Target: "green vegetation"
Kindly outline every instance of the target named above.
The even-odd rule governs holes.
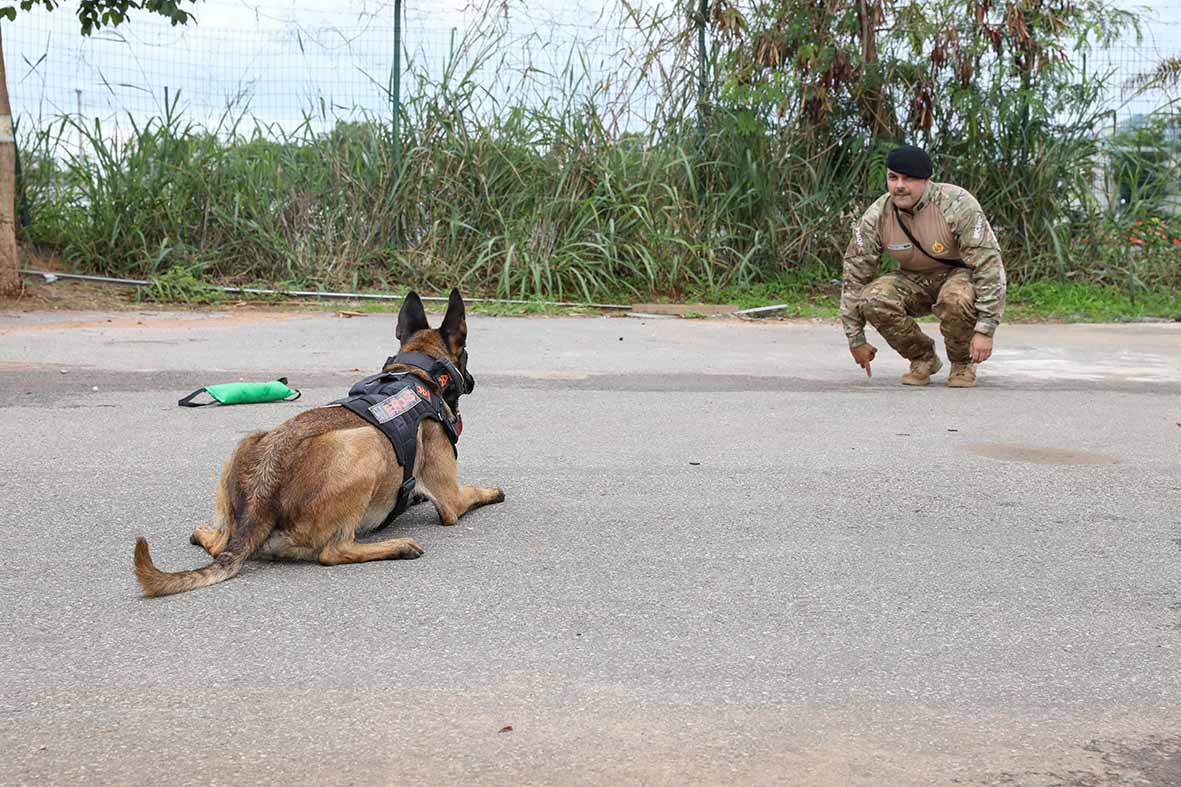
[[[1036,281],[1012,284],[1009,290],[1005,321],[1044,321],[1107,322],[1148,318],[1181,320],[1181,289],[1166,288],[1137,290],[1134,296],[1126,289],[1117,286],[1079,282]],[[779,316],[836,318],[839,312],[839,291],[837,287],[817,281],[792,277],[780,278],[747,288],[737,288],[726,292],[717,302],[738,303],[743,308],[783,303],[789,306]]]
[[[1117,287],[1082,283],[1062,283],[1049,281],[1017,284],[1010,289],[1007,314],[1011,320],[1039,319],[1088,322],[1107,322],[1125,319],[1150,318],[1181,319],[1181,289],[1144,291],[1134,297],[1127,291]]]
[[[217,305],[225,301],[226,293],[197,278],[198,271],[176,266],[150,278],[147,286],[138,288],[136,298],[141,301],[157,303],[176,303]]]
[[[1134,296],[1118,286],[1076,282],[1037,281],[1010,285],[1005,321],[1113,322],[1135,320],[1181,320],[1181,289],[1137,290]],[[752,285],[736,286],[706,294],[687,292],[682,296],[686,301],[735,304],[739,309],[784,304],[784,308],[771,317],[835,319],[839,313],[839,286],[834,282],[789,272]],[[213,289],[191,273],[176,269],[154,278],[136,294],[137,301],[170,304],[217,305],[233,302],[239,297]],[[555,306],[538,299],[529,303],[468,302],[468,312],[488,316],[597,316],[621,313],[588,307]],[[398,313],[401,300],[308,299],[300,301],[301,308],[366,313]],[[250,301],[293,303],[282,296],[249,295]],[[688,310],[682,319],[710,319],[710,315]],[[442,311],[442,306],[428,301],[427,310]],[[670,302],[674,300],[661,295],[655,302]],[[934,322],[933,316],[920,321]]]
[[[441,80],[418,75],[403,109],[400,163],[394,167],[389,123],[375,118],[336,123],[330,134],[311,131],[324,113],[286,131],[228,115],[212,130],[185,121],[173,95],[163,115],[120,135],[65,119],[50,128],[22,130],[23,192],[33,218],[25,240],[61,255],[76,271],[152,280],[143,298],[214,303],[208,282],[296,289],[444,292],[456,284],[469,294],[542,300],[697,300],[753,306],[784,302],[800,317],[836,314],[840,262],[853,220],[884,187],[884,154],[897,141],[917,142],[934,151],[940,179],[959,183],[978,195],[998,232],[1013,288],[1011,315],[1171,315],[1181,283],[1181,221],[1174,213],[1179,170],[1175,105],[1147,126],[1104,140],[1094,131],[1112,124],[1098,108],[1106,77],[1075,70],[1063,54],[1084,39],[1104,41],[1135,21],[1097,2],[1042,4],[1003,2],[964,16],[959,1],[912,5],[836,1],[825,8],[797,1],[759,6],[746,17],[729,3],[713,0],[708,87],[699,114],[692,58],[677,54],[694,31],[659,19],[637,19],[651,35],[649,51],[633,53],[615,78],[634,81],[659,56],[672,63],[658,113],[643,129],[623,125],[618,83],[542,100],[495,102],[454,61]],[[486,59],[496,51],[497,31],[477,29],[457,50]],[[894,14],[904,25],[861,25],[865,12]],[[547,312],[542,305],[486,307],[512,313]],[[89,151],[82,159],[65,142],[82,133]],[[581,85],[576,53],[572,53],[565,81]]]

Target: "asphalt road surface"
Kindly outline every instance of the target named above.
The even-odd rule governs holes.
[[[421,559],[341,567],[252,561],[234,581],[166,599],[142,599],[130,568],[134,537],[146,535],[161,569],[197,568],[206,561],[187,535],[211,514],[219,467],[241,436],[338,397],[395,351],[392,315],[41,312],[0,314],[0,532],[6,557],[0,584],[0,784],[535,784],[1070,785],[1181,784],[1181,324],[1003,326],[976,390],[899,386],[904,363],[884,347],[867,380],[833,324],[614,318],[470,318],[470,351],[477,389],[463,401],[462,480],[503,487],[508,499],[441,528],[429,505],[415,507],[377,537],[413,535],[427,551]],[[201,385],[282,376],[304,393],[298,402],[187,410],[175,401]]]

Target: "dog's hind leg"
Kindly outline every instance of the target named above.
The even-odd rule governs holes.
[[[246,454],[267,434],[260,431],[252,434],[242,440],[222,469],[216,493],[216,512],[212,521],[200,524],[190,536],[190,543],[201,547],[215,558],[225,550],[234,530],[235,514],[231,502],[232,488],[238,488],[233,471],[240,459]]]
[[[350,537],[349,539],[330,543],[321,550],[318,558],[320,563],[327,566],[390,559],[413,559],[421,556],[424,551],[412,538],[389,539],[370,543],[359,543]]]
[[[229,540],[229,531],[224,528],[218,528],[209,523],[203,523],[196,528],[190,537],[190,543],[200,546],[208,552],[211,556],[216,558],[225,548]]]

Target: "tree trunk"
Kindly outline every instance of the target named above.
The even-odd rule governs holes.
[[[4,64],[2,38],[0,38],[0,297],[14,297],[20,293],[14,216],[15,210],[15,139]]]
[[[888,100],[880,85],[880,80],[876,36],[876,28],[880,11],[877,5],[868,0],[859,0],[857,6],[860,25],[860,39],[863,68],[863,78],[868,84],[860,103],[863,118],[875,139],[896,139],[897,126],[893,114],[893,106]]]

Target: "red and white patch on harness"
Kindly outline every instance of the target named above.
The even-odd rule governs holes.
[[[406,388],[382,401],[370,406],[368,410],[378,422],[383,424],[401,415],[416,406],[422,400],[412,387]]]

